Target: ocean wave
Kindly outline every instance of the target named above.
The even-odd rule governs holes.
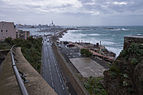
[[[106,41],[101,41],[101,44],[106,45],[114,45],[115,43],[114,42]]]
[[[135,34],[138,36],[142,36],[143,34]]]
[[[122,28],[115,28],[117,29],[112,29],[110,30],[117,31],[126,31],[130,29]]]
[[[99,36],[101,34],[87,34],[87,36]]]
[[[109,41],[108,41],[104,39],[104,41],[100,39],[95,39],[95,37],[89,37],[92,36],[98,36],[101,34],[85,34],[79,33],[77,34],[69,32],[67,33],[61,38],[59,39],[63,41],[67,41],[78,42],[76,41],[89,42],[95,44],[100,42],[101,40],[101,44],[104,45],[113,45],[116,43]]]
[[[117,58],[122,50],[122,48],[118,48],[110,47],[106,47],[108,50],[114,52],[116,55]]]

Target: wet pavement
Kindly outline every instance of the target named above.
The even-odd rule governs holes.
[[[92,76],[95,77],[99,77],[103,76],[103,73],[106,69],[102,66],[97,63],[93,60],[89,58],[71,58],[70,60],[76,68],[81,74],[83,77],[88,77]]]

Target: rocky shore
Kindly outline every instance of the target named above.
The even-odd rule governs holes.
[[[116,54],[110,51],[104,46],[98,43],[94,44],[85,42],[76,42],[64,41],[60,41],[59,38],[63,38],[61,37],[65,34],[63,33],[67,33],[68,30],[74,30],[72,29],[68,28],[61,31],[62,32],[57,33],[57,35],[53,37],[58,44],[63,45],[64,43],[65,47],[67,44],[67,47],[75,47],[73,46],[80,48],[78,49],[82,49],[82,48],[90,50],[90,51],[93,55],[94,56],[98,57],[103,60],[108,61],[112,63],[114,60],[116,56]]]
[[[84,49],[90,50],[88,51],[92,53],[92,57],[98,57],[103,60],[111,62],[113,62],[115,58],[116,54],[112,52],[107,50],[103,45],[99,45],[99,43],[93,44],[84,42],[78,43],[80,42],[74,42],[64,41],[60,41],[58,42],[59,46],[63,46],[67,47],[71,49],[75,49],[76,52],[77,47],[79,50]],[[80,53],[80,51],[77,52]]]

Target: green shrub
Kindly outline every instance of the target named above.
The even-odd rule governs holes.
[[[4,40],[4,41],[10,45],[14,44],[13,43],[12,40],[13,39],[9,37]]]
[[[139,56],[143,56],[143,45],[135,43],[132,43],[128,49],[127,51],[129,55],[139,57]]]
[[[22,39],[16,39],[12,40],[11,38],[6,38],[4,42],[3,43],[2,41],[3,45],[0,45],[0,49],[1,48],[5,49],[3,48],[7,46],[9,49],[10,49],[12,45],[17,45],[15,46],[20,47],[22,48],[22,52],[24,56],[35,69],[39,72],[40,72],[41,60],[42,43],[42,38],[39,38],[35,39],[31,37],[26,40]]]
[[[11,47],[8,43],[0,42],[0,49],[10,49]]]
[[[105,89],[103,87],[101,83],[101,80],[103,80],[103,78],[101,78],[89,77],[87,81],[84,83],[84,87],[87,89],[90,94],[91,95],[107,95],[107,93]]]
[[[122,50],[120,54],[122,57],[123,57],[127,56],[127,52],[124,50]]]
[[[109,70],[113,72],[120,73],[120,71],[119,67],[115,64],[113,63],[110,68]]]
[[[87,49],[81,49],[80,51],[81,55],[88,57],[91,57],[92,55],[92,53]]]
[[[136,65],[138,62],[136,58],[132,58],[131,60],[131,64],[132,64]]]

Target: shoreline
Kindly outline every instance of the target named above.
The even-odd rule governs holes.
[[[111,46],[108,46],[104,44],[106,41],[102,41],[102,45],[105,46],[105,47],[107,50],[116,54],[116,59],[118,57],[120,53],[123,49],[123,46],[122,48],[118,47],[120,48],[115,48]],[[95,43],[95,42],[84,41],[82,40],[72,41],[65,39],[67,40],[62,40],[64,35],[65,35],[65,33],[68,33],[70,29],[69,29],[67,30],[66,31],[66,32],[65,31],[59,39],[58,37],[58,41],[66,41],[76,43],[77,42],[88,43],[95,44],[98,42],[101,42],[99,41],[98,41]],[[79,29],[74,29],[77,30]],[[71,30],[73,30],[72,28]],[[73,37],[73,39],[74,39],[74,38]]]
[[[84,44],[85,43],[85,44],[95,45],[100,43],[96,43],[96,44],[95,43],[93,44],[93,43],[88,43],[88,42],[74,42],[74,41],[63,41],[59,39],[62,38],[64,36],[64,33],[67,33],[70,29],[66,29],[66,30],[64,30],[64,31],[60,32],[60,36],[57,36],[57,40],[58,42],[69,42],[69,43],[75,44],[78,43],[78,44]],[[114,57],[114,59],[117,58],[117,56],[116,53],[114,53],[113,51],[110,51],[105,45],[100,45],[101,47],[104,47],[105,50],[107,51],[108,53],[110,53],[111,55],[113,55],[112,57]],[[101,57],[102,55],[99,55]],[[104,58],[106,58],[106,56]],[[109,60],[111,59],[109,58]],[[90,49],[88,48],[88,49]],[[91,51],[92,52],[92,51]],[[98,55],[98,54],[97,54]],[[115,55],[115,56],[114,55]],[[108,59],[108,58],[107,59]]]

